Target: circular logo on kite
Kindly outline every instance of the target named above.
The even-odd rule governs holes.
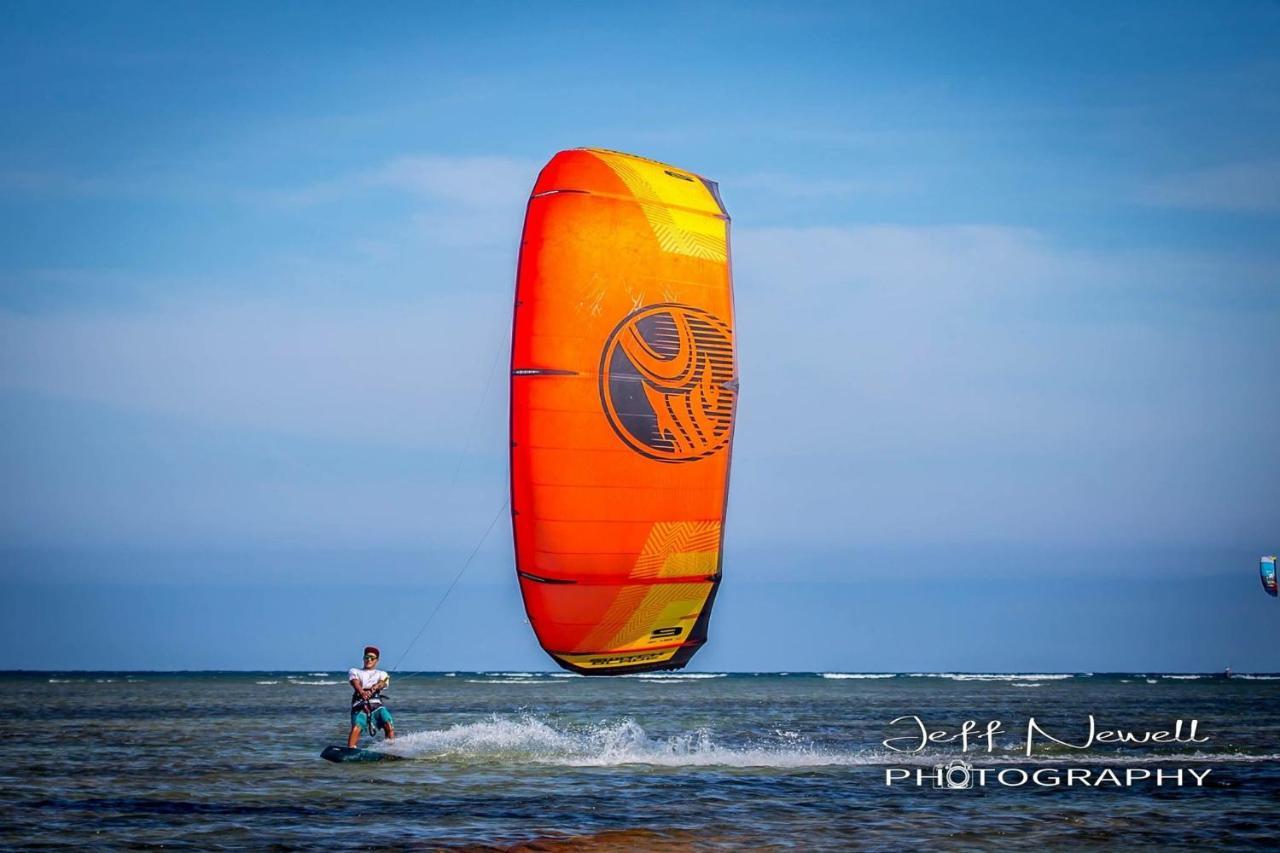
[[[723,449],[729,441],[737,386],[736,381],[731,328],[706,310],[675,304],[659,304],[640,308],[623,319],[610,335],[603,350],[600,373],[600,391],[603,408],[613,429],[632,449],[648,457],[665,462],[686,462],[705,458]]]

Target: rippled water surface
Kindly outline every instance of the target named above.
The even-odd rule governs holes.
[[[1071,845],[1269,846],[1280,842],[1280,676],[1220,677],[1161,674],[683,674],[590,680],[561,673],[452,673],[396,677],[388,694],[401,738],[382,748],[403,760],[337,765],[318,758],[325,744],[346,742],[348,689],[342,671],[301,673],[12,673],[1,676],[0,725],[10,758],[0,766],[0,845],[188,846],[201,847],[368,845],[417,848],[537,846],[593,849],[773,846],[807,849],[916,845],[1036,847]],[[922,718],[929,730],[953,734],[965,720],[1003,722],[993,753],[970,751],[965,757],[991,781],[964,790],[934,787],[934,767],[962,757],[957,743],[934,743],[921,754],[893,753],[881,741],[917,731],[903,716]],[[1092,713],[1100,730],[1157,731],[1197,719],[1203,743],[1097,744],[1083,750],[1041,739],[1029,759],[1024,753],[1028,717],[1061,740],[1082,744]],[[1097,777],[1103,769],[1152,771],[1129,786],[1014,784],[1032,771],[1051,781],[1071,767]],[[1202,784],[1155,785],[1155,770],[1209,772]],[[886,786],[886,770],[901,768],[911,778]]]

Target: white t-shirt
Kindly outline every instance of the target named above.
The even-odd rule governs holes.
[[[368,690],[372,689],[385,679],[390,679],[387,673],[378,669],[373,669],[353,668],[349,670],[348,680],[357,679],[362,688]]]

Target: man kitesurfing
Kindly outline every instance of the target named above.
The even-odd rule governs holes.
[[[362,730],[367,730],[371,736],[375,736],[378,728],[384,729],[386,740],[394,741],[393,717],[380,695],[390,682],[389,674],[377,668],[381,650],[374,646],[367,646],[364,651],[362,668],[349,669],[349,680],[354,689],[351,708],[351,727],[347,747],[353,749],[357,746]]]
[[[605,149],[574,149],[557,153],[539,174],[531,193],[520,246],[512,329],[509,437],[511,496],[500,508],[408,647],[421,637],[503,513],[512,517],[516,576],[531,626],[541,646],[561,668],[584,675],[607,676],[684,668],[707,640],[711,611],[721,578],[730,455],[739,386],[729,251],[729,217],[714,181],[668,164]],[[368,647],[362,669],[351,669],[352,725],[347,747],[327,746],[321,757],[334,762],[398,759],[394,752],[357,749],[362,728],[394,738],[390,713],[379,696],[390,677],[377,668],[378,648]]]

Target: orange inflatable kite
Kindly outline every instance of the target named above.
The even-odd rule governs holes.
[[[512,343],[511,414],[512,508],[517,574],[529,619],[541,645],[564,668],[584,674],[602,675],[684,667],[704,641],[721,570],[723,531],[738,380],[734,336],[727,216],[715,183],[681,169],[614,151],[579,149],[557,153],[540,173],[529,202],[519,260]]]

